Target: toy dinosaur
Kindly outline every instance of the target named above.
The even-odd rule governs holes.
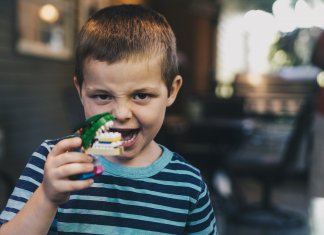
[[[97,159],[96,155],[108,156],[119,155],[123,153],[122,138],[121,133],[117,132],[113,132],[109,131],[113,124],[114,118],[110,113],[103,113],[91,117],[84,122],[76,128],[75,133],[81,137],[82,141],[82,151],[88,154],[94,158],[94,171],[89,173],[81,174],[73,178],[80,179],[85,179],[90,178],[96,175],[102,174],[104,170]]]
[[[88,119],[77,128],[76,132],[81,136],[82,142],[83,151],[88,154],[101,155],[108,156],[115,155],[119,155],[123,153],[122,140],[122,135],[118,132],[111,132],[109,131],[113,124],[114,118],[110,113],[103,113],[94,116]]]

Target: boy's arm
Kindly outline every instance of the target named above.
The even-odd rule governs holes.
[[[187,234],[206,235],[217,235],[217,229],[216,220],[213,209],[210,199],[208,189],[205,183],[202,180],[201,186],[201,190],[197,201],[195,206],[188,216],[188,222],[186,230]]]
[[[48,200],[44,192],[42,184],[34,193],[27,203],[17,215],[10,221],[4,224],[0,228],[0,235],[11,234],[22,234],[27,235],[47,234],[55,216],[57,210],[57,206]]]
[[[43,181],[23,207],[12,219],[0,227],[0,235],[13,234],[17,235],[21,234],[26,235],[30,234],[34,235],[47,233],[52,223],[59,205],[65,202],[69,199],[70,192],[83,189],[88,187],[93,183],[93,179],[83,180],[70,180],[71,176],[76,174],[85,173],[93,170],[92,158],[85,155],[86,154],[75,152],[68,152],[81,146],[81,139],[77,137],[78,138],[65,139],[56,144],[48,156],[45,164]]]

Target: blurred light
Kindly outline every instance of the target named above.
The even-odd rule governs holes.
[[[244,23],[247,35],[246,40],[247,49],[247,53],[248,71],[256,73],[263,73],[269,69],[268,56],[268,48],[273,43],[273,39],[277,32],[277,27],[276,27],[273,15],[267,12],[260,10],[252,10],[247,12],[244,16]]]
[[[273,56],[270,65],[269,60],[269,54],[271,49],[276,49],[272,47],[276,42],[276,38],[300,28],[317,27],[324,29],[324,0],[275,0],[272,6],[272,14],[261,10],[253,10],[246,12],[238,11],[230,9],[221,15],[220,22],[217,34],[218,37],[216,58],[217,76],[216,80],[221,84],[228,84],[233,82],[236,74],[243,72],[258,74],[270,73],[275,69],[287,66],[293,62],[290,55],[282,50],[277,51]],[[309,59],[310,47],[312,47],[312,39],[317,36],[309,31],[301,32],[293,46],[295,54],[302,58],[302,63],[309,63]],[[250,84],[256,86],[261,82],[259,78],[251,76],[250,79]],[[221,87],[217,87],[215,93],[222,97],[225,93],[226,88]],[[323,77],[319,80],[324,88]]]
[[[314,24],[315,28],[317,25],[317,27],[324,28],[324,19],[323,15],[324,9],[324,4],[322,3],[321,3],[317,5],[316,6],[313,11],[314,21],[315,21]]]
[[[46,4],[42,6],[39,11],[39,17],[46,22],[51,23],[51,24],[56,22],[59,18],[60,16],[59,12],[57,8],[51,4]]]
[[[229,84],[220,84],[216,86],[215,93],[217,97],[224,98],[228,98],[232,97],[232,96],[234,92],[234,91],[233,87]]]
[[[273,14],[275,19],[277,23],[276,23],[280,31],[285,32],[290,32],[296,29],[295,14],[294,10],[291,5],[289,0],[277,0],[273,3],[272,8]]]
[[[229,83],[233,82],[236,72],[239,71],[244,70],[246,66],[246,53],[244,50],[245,47],[243,38],[245,32],[242,26],[242,19],[243,15],[238,14],[238,15],[228,15],[222,16],[221,23],[218,28],[219,32],[219,37],[217,45],[217,65],[218,71],[217,80],[221,83]]]
[[[142,4],[144,1],[145,0],[120,0],[118,4]]]
[[[295,6],[295,18],[297,22],[298,27],[305,28],[309,28],[313,26],[314,24],[313,16],[312,10],[306,1],[302,0],[298,0]]]
[[[281,67],[285,65],[290,63],[287,53],[283,50],[280,50],[276,51],[273,57],[273,61],[276,65]]]
[[[324,87],[324,72],[320,72],[317,77],[317,82],[320,87]]]
[[[218,192],[224,197],[229,197],[232,193],[232,186],[231,181],[229,177],[226,172],[222,171],[218,171],[220,172],[216,172],[213,177],[213,185],[214,189]]]
[[[261,85],[262,81],[262,76],[258,75],[260,74],[255,74],[251,73],[247,75],[247,80],[249,84],[256,87],[260,85]]]
[[[318,197],[316,197],[311,199],[309,212],[310,216],[309,222],[310,221],[311,234],[314,235],[322,235],[324,232],[324,225],[323,221],[324,217],[323,213],[324,207],[324,198]]]
[[[273,15],[265,11],[261,10],[251,10],[247,12],[246,12],[244,16],[244,21],[245,27],[247,31],[258,31],[260,34],[260,30],[265,33],[273,32],[272,31],[276,30],[276,25],[275,27]]]

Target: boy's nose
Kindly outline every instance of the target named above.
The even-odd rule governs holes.
[[[111,112],[114,117],[115,117],[117,121],[124,121],[130,119],[132,115],[131,109],[129,108],[127,104],[115,104]]]

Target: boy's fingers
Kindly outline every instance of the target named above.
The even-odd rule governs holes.
[[[70,177],[71,176],[83,173],[85,173],[93,171],[94,167],[95,166],[91,163],[70,163],[72,164],[67,164],[62,166],[57,169],[58,178],[62,178],[61,179]]]
[[[78,152],[67,152],[62,154],[58,157],[53,157],[51,163],[53,167],[59,167],[66,164],[75,163],[89,163],[93,162],[93,158],[90,156],[86,154]]]
[[[70,138],[62,140],[55,145],[52,150],[50,154],[52,156],[56,156],[63,153],[67,152],[80,147],[82,143],[82,141],[80,137],[72,137],[74,138]]]

